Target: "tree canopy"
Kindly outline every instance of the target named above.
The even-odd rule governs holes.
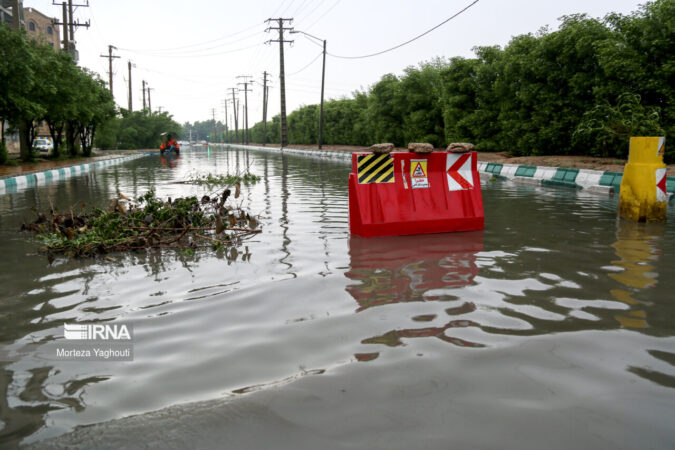
[[[126,109],[121,109],[118,115],[105,123],[97,134],[96,145],[103,149],[142,149],[157,148],[161,142],[161,133],[170,132],[177,135],[181,135],[181,126],[173,120],[171,115],[167,112],[151,112],[147,109],[140,111],[130,111]]]
[[[323,143],[337,145],[369,145],[379,142],[392,142],[400,147],[416,141],[428,142],[439,148],[452,141],[471,141],[482,151],[507,151],[514,155],[572,154],[617,157],[627,157],[629,135],[672,135],[675,130],[675,110],[672,81],[675,77],[675,32],[675,0],[657,0],[647,3],[630,15],[610,14],[601,19],[580,15],[563,16],[556,32],[545,27],[534,33],[514,37],[504,48],[493,46],[474,48],[475,58],[438,59],[405,69],[402,75],[386,74],[365,92],[355,92],[351,98],[332,99],[325,103]],[[288,136],[290,144],[317,144],[319,113],[317,105],[306,105],[288,115]],[[279,143],[279,118],[274,116],[267,126],[267,143]],[[262,122],[251,128],[251,142],[262,142]],[[666,146],[666,161],[675,162],[675,146]]]
[[[112,96],[98,76],[90,71],[76,66],[68,54],[55,51],[50,47],[26,37],[25,32],[11,30],[4,24],[0,24],[0,120],[2,124],[2,147],[5,142],[4,122],[19,130],[22,147],[22,160],[32,159],[32,148],[36,126],[43,121],[48,124],[54,142],[54,155],[58,156],[63,132],[67,129],[67,142],[71,154],[76,154],[78,150],[74,136],[79,135],[82,154],[89,155],[97,127],[115,114],[115,107]]]

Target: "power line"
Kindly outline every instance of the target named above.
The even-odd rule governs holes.
[[[250,49],[256,47],[262,46],[265,43],[257,43],[252,45],[227,51],[211,53],[201,54],[188,53],[184,54],[155,54],[138,52],[131,50],[125,50],[132,53],[133,53],[152,58],[178,58],[176,57],[185,58],[201,58],[205,57],[218,56]]]
[[[302,8],[308,0],[303,0],[301,4],[296,9],[292,15],[293,16],[297,15],[297,14]]]
[[[308,26],[304,28],[308,30],[309,30],[327,14],[333,9],[340,3],[340,0],[336,0],[336,2],[329,8],[311,24]]]
[[[209,47],[179,50],[163,50],[159,49],[155,50],[129,49],[121,48],[119,49],[134,53],[146,55],[167,56],[172,56],[181,57],[185,55],[190,55],[196,52],[203,52],[229,46],[235,43],[243,41],[259,35],[259,31],[237,39]]]
[[[426,35],[445,24],[451,20],[457,17],[480,1],[476,0],[461,10],[437,25],[426,31],[418,35],[407,41],[385,50],[370,54],[357,56],[346,56],[336,55],[328,53],[328,55],[336,58],[347,59],[358,59],[367,58],[380,55],[394,50],[402,47]]]
[[[239,35],[260,26],[265,24],[258,23],[241,31],[222,36],[222,37],[211,40],[198,43],[190,44],[184,46],[169,48],[145,49],[126,49],[120,48],[120,50],[140,52],[169,52],[173,51],[186,49],[194,47],[198,47],[215,42],[227,39],[227,38]],[[238,40],[242,40],[246,38],[242,38]],[[237,42],[237,40],[231,42]],[[220,45],[226,45],[225,43]]]
[[[288,76],[292,76],[297,74],[303,71],[312,65],[318,58],[322,56],[323,52],[322,50],[321,52],[306,65],[297,71],[294,72],[287,75]]]
[[[272,15],[277,15],[277,13],[283,8],[284,2],[285,4],[287,0],[282,0],[279,4],[278,6]]]
[[[280,16],[282,16],[292,7],[296,0],[291,0],[291,1],[284,10],[279,13]]]
[[[309,13],[300,19],[297,20],[303,20],[308,18],[312,16],[312,14],[316,11],[324,4],[326,0],[321,0]]]

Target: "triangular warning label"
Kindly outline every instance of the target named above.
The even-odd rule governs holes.
[[[417,164],[413,172],[412,176],[415,177],[426,177],[426,175],[422,167],[420,162],[417,162]]]

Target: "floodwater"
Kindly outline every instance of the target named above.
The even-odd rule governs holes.
[[[164,448],[543,448],[674,448],[675,400],[675,217],[672,202],[667,225],[617,222],[616,199],[567,189],[518,186],[506,181],[483,183],[486,230],[479,232],[373,239],[352,238],[348,232],[347,164],[295,156],[195,147],[174,164],[161,165],[158,157],[149,157],[48,185],[0,197],[0,393],[0,447],[26,444],[49,448],[132,448],[148,445]],[[234,252],[199,251],[193,255],[155,252],[109,255],[110,259],[57,260],[51,265],[36,253],[37,244],[17,231],[21,222],[53,204],[62,211],[80,202],[104,205],[119,192],[138,197],[153,186],[161,197],[203,192],[205,188],[172,183],[196,174],[221,173],[247,167],[263,179],[242,192],[243,205],[261,216],[262,231]],[[134,326],[134,360],[130,362],[68,362],[42,358],[39,349],[63,337],[63,323],[126,323]]]

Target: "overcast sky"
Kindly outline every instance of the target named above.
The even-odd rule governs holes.
[[[211,119],[214,108],[217,120],[224,121],[223,99],[233,97],[229,88],[238,87],[238,75],[251,75],[254,83],[248,97],[250,126],[262,120],[262,71],[272,73],[268,119],[280,112],[279,71],[279,44],[264,45],[265,40],[278,38],[278,32],[265,33],[267,18],[295,18],[289,26],[327,40],[328,54],[347,56],[370,54],[395,46],[431,28],[471,4],[473,0],[267,0],[230,1],[181,0],[89,0],[90,7],[76,8],[75,17],[81,22],[91,21],[91,28],[79,28],[75,34],[81,65],[92,69],[108,81],[108,60],[98,55],[107,54],[109,44],[116,46],[115,54],[122,57],[114,60],[114,94],[118,105],[128,106],[128,60],[137,66],[132,71],[134,110],[142,107],[141,79],[151,86],[152,108],[168,110],[180,123]],[[326,63],[326,98],[349,97],[354,90],[367,88],[387,73],[400,74],[404,68],[436,57],[473,56],[473,46],[506,45],[513,36],[537,31],[547,25],[556,30],[559,16],[577,13],[600,17],[612,11],[627,14],[637,9],[642,2],[631,0],[479,0],[476,4],[454,19],[413,43],[383,55],[361,59],[344,59],[328,56]],[[314,42],[300,34],[286,34],[284,38],[296,40],[293,45],[285,45],[287,113],[302,105],[319,103],[321,75],[320,43]],[[61,19],[61,6],[52,6],[52,0],[24,0],[24,7],[33,7],[48,15]],[[230,120],[233,109],[228,105]]]

